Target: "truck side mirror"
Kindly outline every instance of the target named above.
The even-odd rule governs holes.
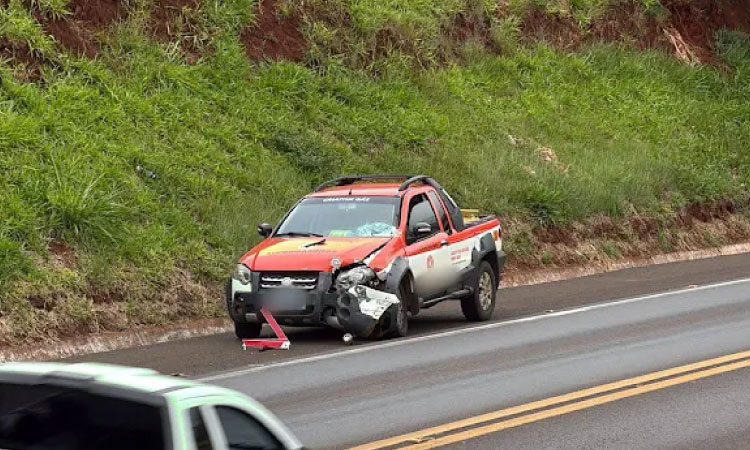
[[[260,235],[265,238],[269,237],[271,235],[272,231],[272,225],[271,225],[267,223],[263,223],[259,225],[258,224],[257,230]]]
[[[420,222],[414,225],[412,230],[412,234],[416,239],[420,239],[430,235],[434,232],[433,231],[432,226],[428,223],[424,222]]]

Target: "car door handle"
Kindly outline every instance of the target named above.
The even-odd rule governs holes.
[[[440,245],[442,246],[440,247],[445,247],[449,245],[449,242],[447,240],[443,240],[444,241],[441,241]]]

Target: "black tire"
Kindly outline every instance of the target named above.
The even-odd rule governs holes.
[[[258,323],[250,323],[234,322],[235,333],[238,339],[255,339],[260,337],[262,326],[262,324]]]
[[[490,264],[486,261],[482,261],[479,267],[476,283],[473,287],[473,293],[461,300],[461,308],[464,315],[469,321],[486,321],[491,319],[496,305],[497,287],[497,275]]]
[[[391,338],[406,337],[408,334],[408,327],[409,309],[407,305],[411,298],[410,288],[409,285],[410,281],[407,277],[401,284],[399,288],[399,303],[391,306],[388,311],[390,313],[391,327],[385,335],[386,338]]]

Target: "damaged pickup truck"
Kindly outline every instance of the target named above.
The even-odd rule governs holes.
[[[365,338],[401,337],[408,333],[408,318],[443,301],[458,300],[466,318],[473,321],[489,320],[494,310],[497,291],[506,257],[503,251],[500,222],[493,216],[479,216],[468,210],[462,210],[434,179],[424,176],[364,175],[341,178],[325,183],[297,203],[275,228],[268,224],[259,225],[258,231],[266,239],[241,257],[226,287],[226,304],[238,338],[258,338],[263,324],[260,308],[265,306],[283,326],[328,326]]]

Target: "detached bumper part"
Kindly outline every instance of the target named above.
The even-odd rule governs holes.
[[[396,295],[380,291],[364,286],[354,286],[341,296],[337,313],[337,320],[344,330],[355,334],[361,337],[367,337],[371,335],[374,328],[382,316],[391,305],[399,303],[399,299]]]
[[[359,306],[361,313],[368,316],[377,321],[390,306],[399,303],[399,299],[396,295],[380,291],[364,286],[356,286],[349,289],[349,294],[359,300]]]

